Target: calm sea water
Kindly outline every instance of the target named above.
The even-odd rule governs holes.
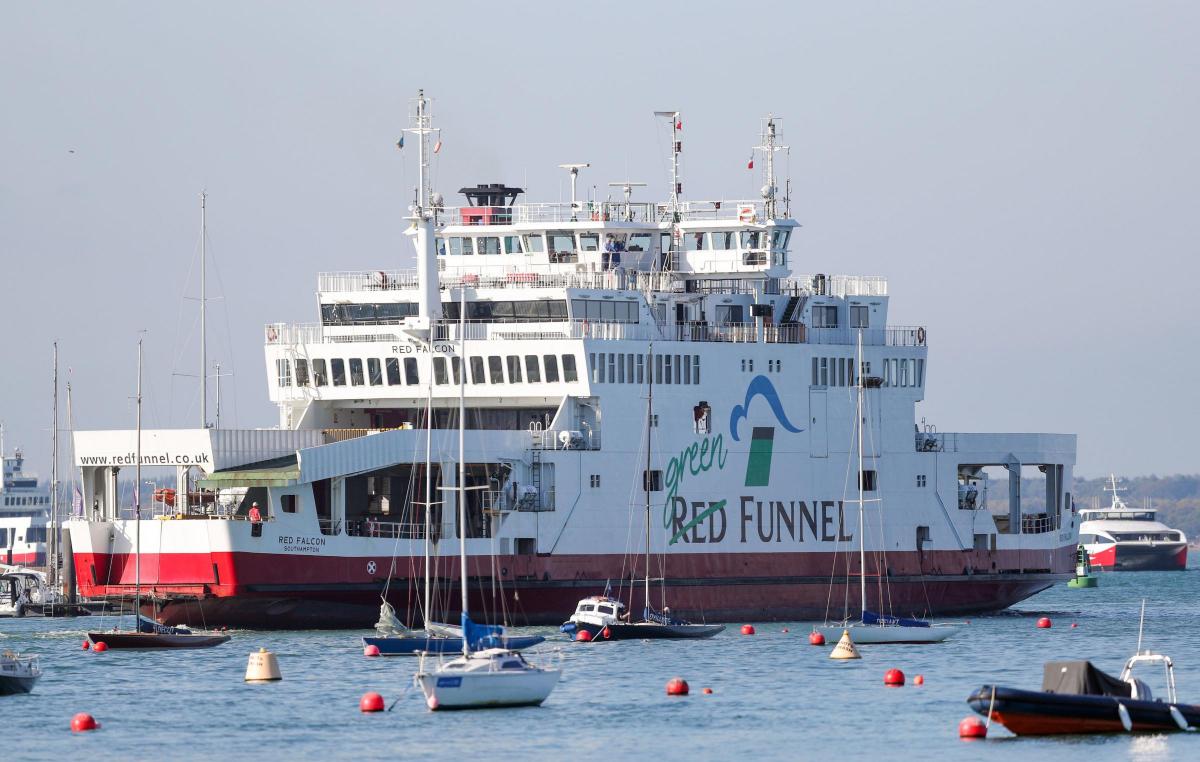
[[[830,647],[809,647],[804,623],[756,623],[758,635],[742,637],[736,625],[707,643],[635,642],[589,645],[568,643],[548,628],[547,652],[560,648],[565,678],[542,708],[454,713],[429,713],[411,682],[415,659],[362,657],[358,631],[236,632],[233,641],[215,649],[172,653],[86,652],[79,649],[86,627],[101,624],[101,618],[0,620],[0,647],[40,654],[45,674],[32,695],[0,698],[0,755],[5,759],[241,758],[275,756],[374,759],[493,753],[508,758],[608,758],[642,753],[665,758],[809,759],[923,757],[939,759],[1200,759],[1200,734],[1017,739],[995,725],[987,742],[960,742],[957,721],[970,714],[964,698],[977,686],[990,681],[1038,689],[1044,660],[1086,657],[1115,674],[1135,648],[1141,598],[1147,598],[1146,646],[1169,653],[1176,661],[1181,701],[1200,704],[1200,573],[1185,572],[1104,574],[1099,589],[1074,591],[1060,585],[1003,614],[974,618],[953,640],[937,646],[864,646],[860,662],[836,662],[827,658]],[[242,682],[248,654],[262,645],[278,653],[284,680],[277,684],[247,685]],[[395,709],[384,714],[360,715],[358,698],[369,689],[382,693]],[[90,711],[103,725],[97,733],[71,734],[69,720],[78,711]],[[690,681],[692,696],[669,699],[663,685],[676,674]],[[884,688],[882,674],[894,666],[910,676],[906,688]],[[1053,617],[1053,629],[1037,630],[1034,622],[1041,615]],[[911,685],[915,674],[925,676],[925,686]]]

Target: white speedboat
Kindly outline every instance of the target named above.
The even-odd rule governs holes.
[[[1124,503],[1119,494],[1124,489],[1117,486],[1115,475],[1110,475],[1110,482],[1105,491],[1111,492],[1111,505],[1106,509],[1085,509],[1081,511],[1080,542],[1088,552],[1092,566],[1104,570],[1143,571],[1185,570],[1187,557],[1187,538],[1183,532],[1169,527],[1156,519],[1156,511],[1150,508],[1133,509]]]
[[[21,617],[31,615],[42,615],[46,609],[59,601],[60,596],[47,583],[45,574],[39,571],[22,567],[0,567],[0,617]]]
[[[414,679],[425,695],[427,706],[432,710],[473,709],[477,708],[535,706],[544,702],[556,685],[562,670],[531,665],[519,652],[498,648],[492,648],[467,654],[441,664],[435,669],[426,670],[424,655]]]

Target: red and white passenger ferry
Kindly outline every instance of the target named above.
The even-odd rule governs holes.
[[[1187,539],[1184,532],[1171,528],[1157,520],[1155,510],[1146,507],[1139,509],[1130,508],[1121,498],[1115,475],[1110,475],[1110,484],[1104,490],[1111,492],[1111,504],[1107,509],[1094,508],[1081,510],[1080,542],[1088,553],[1092,566],[1104,570],[1135,571],[1160,571],[1185,570],[1187,558]]]
[[[14,450],[12,455],[4,455],[3,430],[0,426],[0,460],[2,464],[2,479],[0,483],[0,565],[25,566],[40,566],[46,563],[47,537],[51,499],[49,486],[39,482],[37,475],[24,472],[24,455],[20,449]]]
[[[925,328],[888,325],[888,286],[882,277],[794,274],[794,221],[774,175],[776,122],[766,119],[760,144],[765,170],[761,199],[684,201],[679,174],[681,120],[670,111],[672,193],[661,203],[633,201],[634,183],[623,183],[623,197],[554,204],[517,202],[523,190],[496,184],[461,189],[470,205],[452,209],[428,185],[429,101],[419,97],[414,129],[421,173],[412,229],[417,269],[321,273],[315,323],[267,325],[264,334],[269,397],[280,407],[278,429],[145,431],[142,468],[169,467],[179,482],[174,505],[141,523],[141,578],[164,622],[272,627],[367,626],[375,620],[384,586],[400,617],[415,620],[427,537],[440,590],[459,579],[457,533],[465,531],[473,611],[505,606],[513,623],[558,624],[583,597],[640,576],[647,386],[653,378],[652,447],[654,577],[665,577],[665,596],[676,615],[709,621],[824,617],[829,599],[858,601],[858,542],[868,546],[866,575],[886,582],[895,614],[951,614],[1001,609],[1072,575],[1078,531],[1070,494],[1076,437],[1062,434],[982,434],[915,432],[915,406],[923,400],[930,368]],[[89,431],[74,436],[89,515],[70,524],[80,589],[85,596],[130,596],[134,580],[133,520],[117,499],[118,472],[133,466],[134,431]],[[865,484],[886,499],[868,504],[867,536],[858,538],[856,508],[842,500],[855,486],[850,464],[856,373],[869,375]],[[465,382],[467,489],[456,491],[459,379]],[[1020,469],[1039,468],[1047,485],[1045,502],[1020,499]],[[1007,501],[984,502],[988,466],[1008,467]],[[465,496],[466,525],[456,522],[455,495]],[[255,501],[266,517],[260,525],[246,518]],[[860,369],[853,360],[860,334],[865,359]],[[453,600],[439,610],[455,617]]]

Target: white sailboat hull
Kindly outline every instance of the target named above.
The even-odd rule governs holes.
[[[905,643],[909,644],[936,643],[944,641],[958,631],[959,627],[955,625],[933,625],[929,627],[909,627],[853,624],[854,625],[821,625],[814,628],[823,634],[828,643],[836,643],[841,637],[844,631],[849,631],[851,638],[856,645],[870,644]]]
[[[427,705],[433,710],[469,709],[476,708],[529,706],[541,705],[554,689],[561,675],[561,671],[556,669],[533,669],[528,671],[514,671],[510,673],[499,671],[448,674],[441,671],[417,674],[416,679],[426,698]]]

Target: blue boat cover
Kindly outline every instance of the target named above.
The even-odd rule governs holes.
[[[464,638],[471,650],[478,650],[495,647],[503,647],[502,637],[504,629],[498,625],[484,625],[473,622],[465,612],[461,616],[461,624]]]
[[[898,626],[903,627],[930,627],[930,623],[923,620],[881,615],[864,609],[862,617],[863,624],[870,625]]]

